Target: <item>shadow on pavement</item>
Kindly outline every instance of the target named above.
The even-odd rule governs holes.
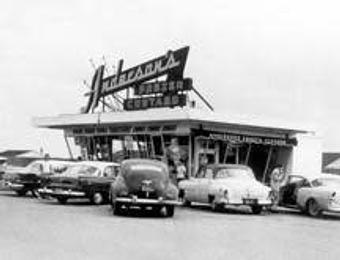
[[[147,218],[166,219],[170,219],[173,217],[165,217],[165,216],[161,214],[159,210],[149,209],[141,209],[137,207],[135,208],[123,209],[121,214],[117,215],[119,216],[113,214],[113,211],[110,205],[108,211],[110,215],[115,217],[136,218]],[[175,207],[175,212],[174,216],[176,216],[176,210],[178,210],[179,209]]]
[[[195,204],[188,207],[182,207],[193,211],[197,211],[212,212],[218,214],[223,214],[242,215],[254,215],[248,207],[235,207],[229,206],[217,211],[213,211],[210,206],[206,205],[199,204]],[[259,213],[258,216],[271,214],[271,212],[264,208],[260,215]]]
[[[270,211],[274,214],[285,215],[297,216],[295,217],[306,218],[322,220],[330,220],[339,221],[340,219],[340,214],[334,213],[325,212],[319,217],[312,217],[303,212],[298,209],[287,208],[281,207],[276,208],[278,209],[273,209]]]

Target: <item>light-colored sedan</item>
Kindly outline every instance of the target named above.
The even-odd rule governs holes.
[[[322,174],[315,176],[289,175],[286,184],[280,188],[279,205],[281,206],[298,208],[312,216],[320,216],[324,211],[340,213],[340,177],[332,174]]]
[[[198,177],[187,180],[181,181],[179,185],[180,198],[184,201],[184,205],[189,205],[194,202],[210,204],[213,210],[224,208],[225,205],[232,205],[237,206],[246,205],[251,207],[253,214],[260,214],[264,206],[272,206],[272,194],[270,188],[257,181],[251,168],[245,165],[225,164],[215,164],[213,165],[209,165],[205,171]]]

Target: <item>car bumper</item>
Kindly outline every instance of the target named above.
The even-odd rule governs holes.
[[[118,202],[126,204],[139,205],[155,205],[153,206],[160,205],[181,205],[181,203],[175,200],[171,200],[155,199],[149,199],[133,197],[131,198],[121,197],[117,197],[114,202]]]
[[[55,197],[61,197],[77,198],[81,198],[86,197],[86,196],[85,192],[69,190],[57,190],[45,188],[41,188],[43,189],[38,189],[39,194],[41,195]]]
[[[325,209],[325,211],[337,213],[340,213],[340,204],[338,203],[330,203],[332,204],[328,205],[327,209]]]
[[[225,205],[240,206],[244,206],[242,205],[249,206],[272,206],[273,204],[274,203],[270,200],[263,200],[259,199],[251,201],[252,200],[247,201],[241,200],[231,200],[221,199],[221,201],[220,202]]]
[[[5,185],[6,186],[10,188],[10,189],[15,191],[20,190],[22,190],[24,188],[24,184],[14,183],[10,182],[6,182]]]

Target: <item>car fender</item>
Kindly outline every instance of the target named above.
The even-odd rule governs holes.
[[[298,206],[304,209],[306,209],[306,207],[308,200],[313,199],[315,200],[322,209],[327,209],[330,196],[332,192],[329,190],[321,189],[317,187],[313,188],[300,188],[297,193],[297,202]]]
[[[227,190],[229,192],[234,189],[230,186],[232,185],[224,184],[217,184],[212,182],[209,186],[208,189],[208,195],[210,199],[213,198],[214,198],[215,201],[219,201],[220,200],[224,197],[224,192]]]

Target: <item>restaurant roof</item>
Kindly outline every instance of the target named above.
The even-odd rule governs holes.
[[[70,127],[101,125],[106,125],[142,123],[149,123],[158,122],[162,123],[167,122],[191,122],[222,125],[226,126],[231,125],[247,126],[251,127],[281,130],[298,133],[313,132],[312,128],[289,122],[283,122],[277,119],[267,119],[262,117],[239,115],[228,113],[219,113],[211,111],[189,108],[176,108],[172,109],[154,109],[134,111],[108,112],[103,113],[81,114],[65,114],[49,117],[37,117],[33,118],[33,125],[37,127],[44,128],[64,129]]]

